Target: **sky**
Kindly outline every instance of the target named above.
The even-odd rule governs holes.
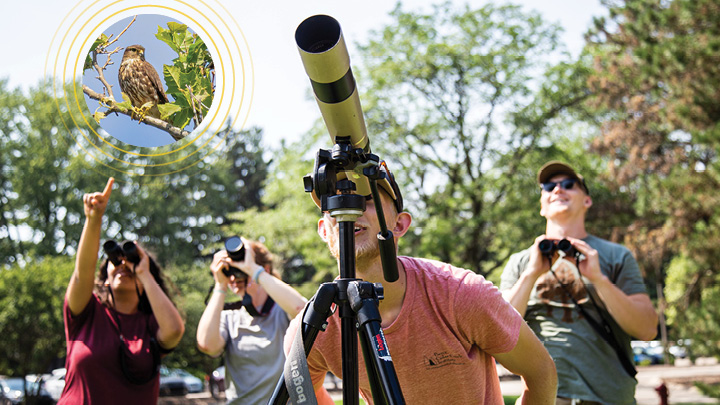
[[[157,15],[157,10],[172,9],[180,3],[190,4],[210,16],[208,20],[219,25],[225,24],[237,37],[242,55],[242,91],[233,86],[235,101],[242,100],[242,107],[228,107],[230,115],[236,114],[235,128],[255,126],[264,129],[266,146],[277,147],[282,139],[292,142],[300,140],[321,116],[314,100],[310,98],[309,82],[301,62],[294,39],[295,28],[306,18],[316,14],[327,14],[338,20],[349,48],[350,58],[359,60],[354,44],[367,42],[369,31],[380,29],[392,21],[388,14],[395,7],[395,2],[387,0],[367,0],[363,2],[352,2],[333,0],[315,0],[302,2],[279,0],[261,2],[244,0],[156,0],[141,2],[159,6],[151,12]],[[26,89],[36,85],[46,72],[53,71],[46,67],[54,52],[62,52],[48,48],[57,44],[61,34],[78,29],[80,22],[69,28],[66,18],[84,7],[88,9],[106,4],[130,4],[133,0],[59,1],[42,0],[20,1],[0,0],[1,14],[0,34],[4,40],[1,45],[4,57],[0,63],[0,78],[8,79],[10,88],[20,87]],[[592,17],[605,14],[598,0],[521,0],[512,2],[520,5],[526,10],[538,10],[546,21],[556,23],[565,29],[563,41],[570,52],[577,56],[583,44],[582,34],[590,27]],[[168,12],[169,17],[186,23],[207,42],[214,40],[219,50],[225,38],[218,38],[209,27],[210,23],[195,19],[196,14],[186,14],[191,21],[185,21],[176,13]],[[402,3],[404,10],[430,10],[430,5],[439,1],[421,0],[408,0]],[[100,23],[100,29],[105,29],[125,16],[117,15]],[[453,1],[457,5],[468,3],[473,7],[481,7],[488,0]],[[218,88],[232,79],[230,69],[226,69],[224,78],[219,78]],[[223,56],[223,52],[210,47],[214,59],[219,55],[226,63],[231,57]],[[240,75],[239,64],[233,64],[236,76]],[[128,134],[116,134],[117,139],[127,139]],[[239,98],[238,91],[244,92]]]

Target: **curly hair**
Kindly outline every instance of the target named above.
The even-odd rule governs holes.
[[[106,257],[100,265],[100,270],[97,277],[96,277],[94,290],[102,303],[106,306],[110,306],[109,298],[110,294],[109,287],[104,284],[108,277],[108,265],[109,261]],[[164,278],[161,269],[152,256],[148,252],[149,266],[150,272],[157,283],[165,295],[172,300],[168,292]],[[138,309],[144,313],[151,314],[152,310],[145,291],[143,291],[140,296],[140,300],[138,304]]]

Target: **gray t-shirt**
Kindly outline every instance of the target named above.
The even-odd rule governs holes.
[[[283,347],[284,336],[289,324],[288,315],[275,303],[267,316],[254,318],[243,308],[236,310],[225,310],[221,312],[220,332],[226,343],[224,355],[226,396],[227,404],[240,404],[244,405],[259,404],[267,404],[282,373],[285,359]]]
[[[605,404],[635,404],[634,395],[637,381],[625,371],[611,346],[605,342],[583,317],[553,275],[549,271],[538,279],[529,299],[524,319],[544,344],[555,362],[558,376],[558,396],[599,402]],[[636,261],[628,249],[621,245],[590,235],[582,240],[598,251],[601,272],[627,295],[647,292]],[[588,296],[589,289],[597,304],[601,306],[602,316],[608,321],[618,341],[632,362],[631,337],[620,328],[604,307],[594,288],[584,280],[588,288],[584,287],[576,272],[568,266],[561,266],[555,272],[585,311],[597,321],[602,320]],[[511,256],[502,274],[500,290],[504,291],[512,288],[528,265],[530,250],[526,249]]]

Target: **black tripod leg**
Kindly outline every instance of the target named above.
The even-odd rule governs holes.
[[[357,314],[357,319],[361,342],[374,402],[380,404],[405,404],[405,402],[381,326],[381,319],[378,308],[378,296],[376,289],[382,292],[382,287],[368,282],[352,282],[348,288],[348,298],[353,309]]]
[[[335,299],[337,294],[337,286],[333,283],[324,283],[320,287],[309,303],[306,311],[303,317],[302,330],[305,356],[307,357],[311,350],[317,336],[320,331],[324,331],[327,325],[327,319],[331,314],[331,306]],[[285,380],[284,372],[280,377],[268,404],[285,405],[290,400]]]

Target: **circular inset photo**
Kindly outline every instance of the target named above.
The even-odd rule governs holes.
[[[215,89],[215,71],[212,57],[203,39],[186,25],[169,17],[155,14],[144,14],[129,17],[115,23],[102,33],[92,44],[85,59],[82,78],[85,101],[94,119],[107,134],[127,144],[143,147],[157,147],[167,145],[185,138],[202,123],[212,106]]]

